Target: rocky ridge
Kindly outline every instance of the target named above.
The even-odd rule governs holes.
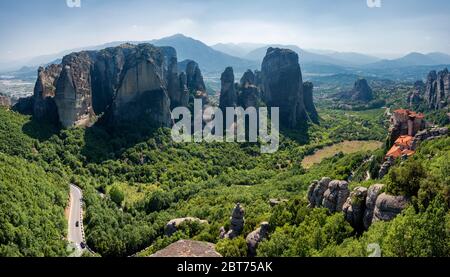
[[[338,212],[343,212],[346,220],[358,231],[362,231],[369,228],[372,223],[378,221],[388,221],[393,219],[405,209],[409,203],[409,199],[402,196],[392,196],[382,192],[384,185],[377,184],[369,187],[368,189],[363,187],[356,187],[351,193],[348,187],[348,183],[345,181],[332,180],[326,177],[319,181],[314,181],[309,187],[307,196],[310,208],[321,207],[328,209],[331,213]]]

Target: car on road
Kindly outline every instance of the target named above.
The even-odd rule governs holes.
[[[79,221],[76,221],[75,226],[75,227],[79,227]]]
[[[80,245],[81,248],[84,249],[86,248],[86,246],[84,242],[81,242]]]

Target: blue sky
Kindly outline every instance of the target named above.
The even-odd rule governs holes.
[[[439,51],[450,53],[450,0],[381,0],[381,8],[369,8],[366,0],[170,0],[81,0],[81,8],[69,8],[64,0],[0,0],[0,61],[11,60],[58,52],[63,50],[121,40],[147,40],[180,33],[199,39],[208,44],[223,42],[242,42],[295,44],[303,48],[326,49],[341,51],[352,51],[386,56],[399,55],[414,51],[423,52]]]

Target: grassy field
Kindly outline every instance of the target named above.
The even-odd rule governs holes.
[[[329,146],[317,151],[315,154],[305,157],[302,162],[302,166],[306,169],[310,168],[315,164],[319,164],[323,159],[331,157],[335,155],[340,152],[345,154],[349,154],[359,152],[372,151],[381,148],[383,144],[378,141],[345,141],[340,143]]]

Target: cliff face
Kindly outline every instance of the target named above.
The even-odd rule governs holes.
[[[429,108],[436,110],[441,109],[449,105],[450,97],[450,74],[447,68],[444,70],[439,72],[433,71],[430,72],[427,78],[425,94],[425,100]]]
[[[314,123],[318,123],[319,121],[319,116],[313,101],[313,93],[314,87],[313,83],[309,82],[305,82],[304,84],[303,82],[304,101],[305,107],[309,117]]]
[[[245,72],[239,83],[234,83],[234,76],[232,68],[227,68],[222,75],[222,85],[220,101],[220,108],[239,106],[244,108],[253,107],[257,107],[261,101],[266,103],[268,107],[280,107],[280,124],[289,128],[294,128],[310,119],[315,123],[319,123],[319,117],[313,101],[313,84],[308,82],[303,83],[302,78],[298,55],[291,50],[275,48],[269,48],[262,65],[262,71],[257,71],[253,72],[249,70]]]
[[[161,126],[171,126],[170,107],[187,106],[189,98],[188,86],[197,89],[204,88],[203,78],[197,64],[193,62],[187,66],[187,74],[178,74],[178,63],[175,49],[168,47],[156,47],[149,44],[134,45],[125,44],[120,46],[97,51],[87,51],[71,54],[64,57],[61,65],[52,65],[44,69],[40,69],[32,101],[33,115],[39,119],[49,119],[60,122],[63,127],[82,126],[89,125],[96,115],[107,114],[111,117],[113,123],[122,120],[134,120],[143,116]]]
[[[221,85],[220,104],[220,108],[223,110],[228,107],[235,107],[237,103],[237,93],[235,89],[235,85],[234,81],[235,79],[234,75],[233,68],[229,67],[222,73],[221,78]]]
[[[374,98],[372,89],[370,87],[366,79],[360,79],[355,82],[354,87],[351,94],[352,94],[352,100],[355,101],[369,102],[370,101]]]
[[[300,68],[298,55],[293,51],[287,49],[269,48],[262,64],[262,72],[261,76],[262,82],[262,96],[263,100],[268,106],[280,108],[280,123],[286,127],[293,128],[303,121],[307,119],[306,109],[304,102],[302,74]]]
[[[58,114],[56,106],[54,99],[56,88],[56,83],[62,69],[62,65],[49,65],[47,68],[40,67],[38,71],[38,77],[35,85],[33,99],[33,103],[34,103],[32,112],[36,118],[41,119],[45,119],[50,121],[54,123],[58,123]]]

